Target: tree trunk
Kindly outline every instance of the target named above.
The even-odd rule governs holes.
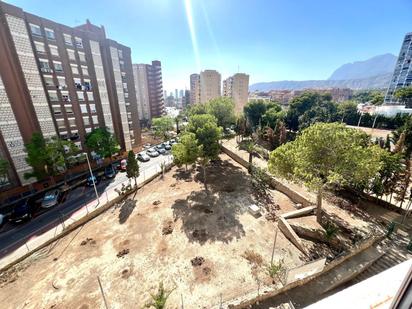
[[[134,177],[135,183],[135,187],[137,187],[137,177]]]
[[[317,208],[316,212],[317,222],[319,223],[321,222],[322,214],[322,189],[321,187],[318,191],[317,196]]]
[[[249,152],[249,162],[248,169],[249,173],[251,172],[252,168],[252,164],[253,156],[251,152]]]
[[[203,174],[204,182],[205,190],[208,191],[207,183],[206,174],[206,166],[201,167],[203,168]]]

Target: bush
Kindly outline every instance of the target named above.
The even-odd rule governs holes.
[[[284,271],[284,263],[283,258],[281,261],[280,259],[277,263],[275,262],[270,263],[267,267],[267,272],[269,276],[273,279],[275,279],[277,275],[278,275]]]
[[[327,241],[329,241],[334,237],[335,237],[338,231],[338,229],[335,225],[331,224],[327,224],[324,228],[324,236]]]

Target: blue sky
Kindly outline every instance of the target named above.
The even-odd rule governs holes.
[[[285,80],[327,79],[336,68],[345,63],[362,60],[388,52],[397,55],[405,32],[412,32],[412,0],[209,0],[91,0],[87,1],[37,0],[8,0],[12,4],[21,7],[26,11],[71,26],[81,24],[88,18],[97,25],[104,24],[108,37],[132,48],[132,62],[141,63],[156,59],[162,61],[164,88],[169,91],[189,87],[189,75],[202,69],[215,69],[221,72],[223,78],[239,71],[249,73],[251,83],[264,81]]]

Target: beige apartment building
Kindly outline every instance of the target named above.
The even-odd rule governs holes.
[[[223,81],[223,96],[232,98],[235,104],[235,113],[242,113],[244,107],[248,101],[249,75],[242,73],[237,73],[232,76],[228,78]]]
[[[205,103],[212,99],[213,99],[217,98],[221,96],[221,74],[215,70],[205,70],[200,73],[200,103]]]
[[[200,103],[200,75],[195,73],[190,75],[190,103],[191,105],[195,104]]]

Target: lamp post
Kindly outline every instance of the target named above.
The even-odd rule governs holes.
[[[94,175],[93,175],[90,163],[88,156],[88,154],[86,152],[82,153],[86,155],[86,157],[87,161],[90,174],[93,184],[94,190],[99,204],[99,197],[96,186],[95,181]]]

